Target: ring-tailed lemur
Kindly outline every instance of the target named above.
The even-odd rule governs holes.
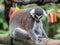
[[[40,41],[40,37],[41,39],[44,33],[44,35],[47,39],[47,36],[44,30],[43,29],[42,22],[40,18],[42,17],[42,15],[48,16],[47,15],[46,13],[42,8],[38,7],[32,7],[34,8],[22,9],[21,9],[16,12],[14,12],[10,20],[9,29],[10,27],[10,31],[9,35],[10,33],[9,38],[11,40],[8,40],[8,45],[12,45],[13,43],[12,44],[13,40],[11,39],[22,40],[23,40],[31,38],[36,44],[37,45],[41,44],[40,43],[39,39]]]

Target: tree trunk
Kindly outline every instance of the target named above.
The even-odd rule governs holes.
[[[4,0],[5,9],[4,10],[4,15],[3,16],[6,23],[9,24],[9,18],[10,20],[9,16],[9,13],[10,9],[12,6],[12,1],[10,0]]]

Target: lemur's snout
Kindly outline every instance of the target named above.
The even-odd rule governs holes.
[[[40,22],[38,18],[36,21],[38,24]]]
[[[41,22],[40,21],[40,17],[41,19],[42,15],[36,15],[34,16],[37,23]]]

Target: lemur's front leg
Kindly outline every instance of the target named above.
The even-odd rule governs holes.
[[[38,26],[36,22],[35,22],[32,30],[29,30],[29,34],[31,38],[36,44],[36,45],[40,45],[40,39],[42,36],[42,32],[40,28],[39,27],[39,23]]]
[[[48,37],[45,31],[44,30],[42,21],[40,19],[40,28],[43,34],[43,37],[48,38]]]
[[[29,31],[29,34],[31,38],[35,43],[36,45],[40,45],[40,38],[39,40],[40,35],[38,35],[34,32],[36,31]]]

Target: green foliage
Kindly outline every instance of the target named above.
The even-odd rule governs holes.
[[[37,6],[36,4],[31,4],[27,5],[23,5],[19,8],[24,9],[22,8],[26,9],[24,8],[29,8]]]
[[[8,25],[5,23],[3,23],[3,29],[7,31],[8,31]]]
[[[4,10],[4,6],[2,5],[0,5],[0,19],[2,19],[2,15]]]
[[[42,21],[47,21],[47,17],[45,16],[43,16],[42,19]]]
[[[56,9],[57,7],[55,3],[47,3],[49,4],[42,5],[42,9],[43,8],[47,10],[52,9],[50,8]]]
[[[53,37],[56,39],[60,39],[60,34],[57,34]]]
[[[0,30],[0,34],[4,34],[8,33],[8,31]]]
[[[3,4],[3,1],[5,0],[0,0],[0,4]]]
[[[8,26],[5,22],[4,24],[3,15],[4,9],[4,5],[0,5],[0,29],[1,31],[6,30],[4,31],[8,30]],[[2,32],[0,32],[0,33],[4,33]]]
[[[43,16],[42,19],[44,29],[46,32],[46,34],[48,29],[49,25],[48,27],[47,17],[45,16]]]
[[[4,44],[0,44],[1,45],[6,45]]]
[[[56,39],[60,39],[60,28],[58,28],[56,32],[58,33],[53,37]]]
[[[58,28],[57,33],[59,33],[60,35],[60,28]]]

